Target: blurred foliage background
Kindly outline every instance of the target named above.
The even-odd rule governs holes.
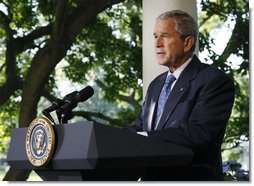
[[[56,1],[44,0],[1,0],[0,5],[0,128],[1,170],[6,168],[5,158],[13,128],[28,126],[32,119],[42,115],[41,111],[51,105],[57,98],[61,98],[68,93],[75,90],[80,90],[90,84],[95,90],[94,96],[84,103],[80,103],[74,110],[72,122],[83,120],[95,121],[116,127],[120,127],[124,125],[133,123],[142,104],[142,0],[89,0],[85,1],[69,0]],[[229,161],[236,160],[241,162],[242,153],[248,154],[249,130],[249,5],[247,0],[198,0],[198,22],[200,27],[199,44],[200,57],[203,62],[212,64],[223,70],[234,79],[236,90],[236,98],[232,114],[227,129],[223,147],[223,161]],[[25,180],[29,177],[30,171],[20,171],[8,170],[4,180]],[[247,151],[243,148],[243,144],[247,144]]]

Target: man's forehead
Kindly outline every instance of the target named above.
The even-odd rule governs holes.
[[[154,29],[154,33],[165,33],[170,32],[168,31],[172,28],[175,28],[176,26],[176,24],[174,20],[172,19],[169,20],[169,19],[165,20],[160,20],[156,21]]]
[[[158,24],[169,24],[172,23],[170,24],[174,23],[175,24],[176,23],[175,18],[171,17],[163,19],[156,19],[155,23]]]

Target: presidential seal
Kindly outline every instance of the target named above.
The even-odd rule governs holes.
[[[53,127],[51,123],[48,119],[43,117],[39,117],[39,118],[34,119],[29,126],[27,130],[25,143],[26,145],[26,152],[28,159],[31,163],[33,165],[38,167],[43,166],[45,166],[50,160],[53,154],[55,146],[55,135]]]

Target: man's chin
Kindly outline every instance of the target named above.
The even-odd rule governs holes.
[[[168,64],[164,61],[159,61],[158,59],[157,63],[162,66],[168,66]]]

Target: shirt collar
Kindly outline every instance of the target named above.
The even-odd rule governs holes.
[[[193,56],[192,56],[182,65],[173,73],[172,74],[169,70],[168,75],[173,74],[176,79],[177,80],[181,74],[182,72],[187,66],[190,62],[192,60]]]

